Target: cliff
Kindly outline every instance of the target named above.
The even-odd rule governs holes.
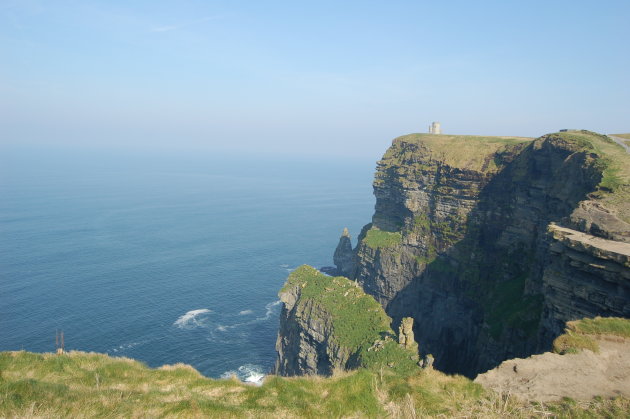
[[[630,239],[630,158],[621,147],[605,136],[583,131],[551,134],[534,140],[522,138],[427,135],[415,134],[397,138],[378,164],[374,184],[376,204],[372,222],[364,227],[354,250],[338,249],[346,261],[342,268],[384,307],[396,325],[404,316],[415,318],[414,333],[423,353],[433,353],[437,369],[472,376],[496,366],[503,360],[548,350],[568,320],[599,315],[630,317],[630,267],[627,262]]]
[[[291,273],[279,294],[283,305],[280,317],[280,325],[276,347],[278,355],[275,367],[275,373],[283,376],[302,375],[332,375],[335,370],[341,371],[355,369],[359,367],[374,368],[391,368],[401,373],[413,372],[417,367],[417,345],[399,345],[390,326],[391,320],[377,302],[354,283],[343,277],[331,277],[323,274],[311,267],[304,265]]]

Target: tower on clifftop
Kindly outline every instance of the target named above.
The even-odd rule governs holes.
[[[432,123],[429,127],[429,133],[432,134],[441,134],[441,127],[439,122],[432,122]]]

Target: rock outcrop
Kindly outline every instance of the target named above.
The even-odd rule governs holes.
[[[415,318],[414,332],[424,354],[433,353],[437,369],[473,376],[511,358],[527,356],[548,349],[566,321],[575,318],[600,315],[628,316],[630,297],[629,266],[621,244],[630,242],[630,157],[607,137],[588,132],[549,134],[536,140],[523,138],[413,135],[397,138],[378,164],[373,190],[377,199],[372,223],[364,226],[351,260],[344,246],[344,263],[337,266],[378,300],[397,325],[404,316]],[[611,242],[623,250],[610,249]]]
[[[279,295],[283,304],[276,348],[278,355],[275,367],[275,373],[283,376],[304,375],[331,375],[336,370],[347,370],[359,367],[374,368],[392,368],[403,373],[415,370],[418,357],[416,347],[410,344],[409,348],[399,345],[390,326],[391,320],[376,301],[353,282],[343,277],[330,277],[309,266],[302,266],[291,273]]]
[[[347,277],[354,271],[354,264],[353,260],[354,256],[350,235],[347,228],[344,228],[337,247],[335,250],[333,258],[334,263],[337,268],[337,274],[343,276]]]
[[[417,345],[415,341],[413,330],[413,318],[408,317],[402,319],[399,329],[399,343],[406,348],[410,349]]]

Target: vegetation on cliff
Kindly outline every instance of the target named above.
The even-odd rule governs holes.
[[[334,346],[337,353],[344,353],[352,366],[378,369],[383,367],[392,369],[401,374],[409,374],[417,370],[417,355],[398,345],[396,335],[390,326],[392,321],[373,297],[367,294],[355,283],[344,277],[330,277],[307,265],[303,265],[290,274],[285,284],[281,290],[280,295],[287,293],[297,296],[292,312],[308,312],[310,324],[314,322],[331,325],[322,344],[328,347]],[[312,319],[315,314],[319,319]],[[308,333],[307,329],[301,334]],[[336,360],[330,360],[334,364]]]
[[[498,167],[496,157],[507,151],[515,148],[519,149],[532,142],[533,138],[519,137],[507,137],[460,135],[409,134],[394,139],[393,146],[388,149],[380,162],[390,165],[408,165],[409,160],[413,160],[414,151],[420,146],[434,154],[436,163],[444,164],[461,169],[488,172],[496,171]]]
[[[402,237],[401,232],[393,232],[383,231],[375,227],[368,230],[364,239],[364,243],[368,246],[374,249],[380,248],[384,248],[393,247],[401,243]]]
[[[351,278],[357,281],[397,320],[411,315],[416,321],[415,331],[421,342],[421,351],[435,354],[438,368],[471,376],[495,366],[507,357],[524,356],[549,348],[568,320],[590,315],[627,316],[628,290],[621,278],[628,267],[596,246],[576,246],[559,241],[547,228],[553,223],[601,239],[630,243],[630,154],[607,136],[588,131],[573,131],[548,134],[536,139],[523,138],[412,134],[396,138],[379,162],[374,183],[376,205],[371,224],[365,226],[352,256]]]
[[[619,145],[606,136],[588,131],[570,132],[555,134],[569,141],[579,141],[585,151],[591,151],[597,160],[598,167],[602,172],[602,178],[597,191],[593,196],[604,205],[614,211],[625,222],[630,223],[630,155]]]
[[[294,288],[299,289],[299,297],[296,304],[302,305],[312,301],[324,307],[332,322],[333,333],[331,337],[341,345],[356,349],[366,342],[372,343],[382,335],[394,335],[389,326],[391,321],[376,301],[353,282],[343,277],[335,277],[327,276],[311,266],[304,265],[291,272],[279,294],[287,292]]]
[[[235,380],[215,380],[203,377],[191,367],[181,364],[152,369],[137,361],[94,353],[72,352],[62,355],[32,353],[21,351],[0,353],[0,417],[169,417],[190,418],[213,417],[260,417],[267,418],[290,417],[455,417],[459,416],[487,418],[514,417],[531,418],[545,414],[560,417],[621,417],[630,410],[630,401],[624,398],[598,399],[588,402],[577,402],[569,399],[556,403],[523,403],[508,395],[489,391],[463,377],[446,375],[434,370],[418,370],[410,376],[402,377],[385,368],[382,372],[363,369],[326,378],[320,377],[288,378],[269,376],[261,387],[243,384]]]
[[[565,333],[556,338],[553,343],[553,351],[560,354],[571,353],[577,353],[583,349],[587,349],[595,352],[599,352],[599,346],[595,337],[602,336],[615,336],[623,338],[630,338],[630,319],[618,318],[612,317],[608,318],[597,317],[592,319],[584,319],[567,322]]]

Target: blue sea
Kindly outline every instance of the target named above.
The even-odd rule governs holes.
[[[66,350],[90,351],[138,359],[153,367],[180,362],[190,364],[206,376],[218,378],[235,374],[244,381],[256,381],[273,368],[280,307],[277,294],[290,271],[304,263],[319,267],[332,264],[332,255],[343,227],[348,227],[354,238],[372,215],[374,203],[371,187],[375,161],[351,161],[335,158],[314,158],[181,152],[154,152],[13,147],[3,149],[0,165],[0,350],[55,351],[55,332],[63,330]]]

